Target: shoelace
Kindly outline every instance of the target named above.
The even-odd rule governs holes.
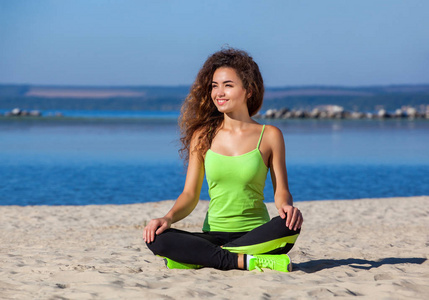
[[[257,258],[257,263],[255,264],[255,268],[261,272],[263,272],[262,267],[268,268],[274,270],[275,262],[273,260],[262,258]]]

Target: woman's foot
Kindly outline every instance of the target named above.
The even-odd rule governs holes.
[[[256,269],[262,272],[262,268],[267,268],[273,270],[284,272],[292,272],[292,264],[288,255],[284,254],[279,254],[277,255],[252,255],[248,261],[247,267],[248,265],[248,270],[252,270]]]
[[[164,257],[165,264],[168,269],[199,269],[203,267],[204,266],[192,264],[188,264],[175,261],[171,259]]]

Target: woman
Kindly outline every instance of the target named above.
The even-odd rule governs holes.
[[[245,269],[249,270],[267,268],[286,272],[291,270],[291,263],[286,253],[292,248],[298,236],[303,220],[301,212],[293,205],[293,200],[288,187],[283,136],[280,130],[273,126],[259,124],[251,118],[262,106],[264,90],[263,80],[258,66],[246,52],[234,49],[223,49],[209,57],[200,71],[182,107],[180,121],[183,148],[181,150],[189,164],[184,189],[169,212],[163,217],[151,220],[143,231],[143,237],[148,247],[154,254],[165,257],[168,268],[190,268],[211,267],[224,270],[235,269]],[[201,233],[192,233],[170,228],[171,224],[184,218],[192,212],[199,200],[204,174],[206,174],[211,201]],[[268,169],[270,169],[274,190],[274,199],[279,215],[270,220],[265,204],[263,192]]]

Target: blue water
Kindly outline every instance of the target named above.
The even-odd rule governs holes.
[[[169,118],[167,119],[176,118],[180,115],[178,111],[110,111],[102,110],[104,111],[82,110],[47,110],[42,112],[44,117],[51,117],[57,115],[58,113],[66,117],[81,118],[79,117],[88,118],[143,118],[162,119]],[[10,110],[0,109],[0,115],[4,115],[5,113],[10,112]]]
[[[0,205],[56,205],[115,204],[147,202],[176,198],[181,192],[185,179],[185,168],[177,153],[178,147],[177,113],[146,112],[121,114],[92,112],[85,115],[77,113],[65,118],[26,119],[0,118]],[[259,120],[277,126],[284,132],[286,147],[286,157],[290,188],[295,201],[331,199],[345,199],[429,195],[429,121],[423,120],[276,120]],[[267,201],[273,201],[272,185],[268,177],[265,193]],[[209,199],[205,182],[201,194],[201,199]]]

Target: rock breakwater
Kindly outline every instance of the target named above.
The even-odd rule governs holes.
[[[429,119],[429,105],[419,110],[413,107],[407,106],[399,108],[392,112],[389,112],[384,109],[380,109],[374,112],[366,112],[352,111],[354,112],[346,111],[343,107],[336,105],[326,105],[324,106],[318,106],[310,110],[291,109],[286,108],[276,109],[268,109],[265,113],[259,114],[257,117],[269,119],[383,119],[392,118],[423,119]]]

